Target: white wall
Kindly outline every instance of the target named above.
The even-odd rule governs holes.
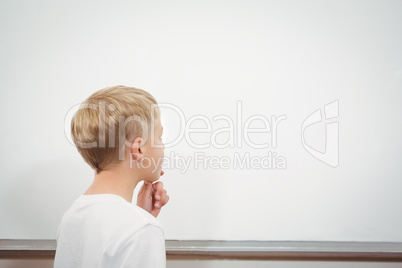
[[[196,149],[184,138],[174,147],[166,148],[166,156],[173,154],[190,159],[191,167],[185,171],[171,159],[166,159],[164,182],[171,198],[160,217],[167,239],[396,241],[402,241],[402,208],[400,160],[402,156],[401,94],[402,90],[402,22],[401,1],[122,1],[18,1],[0,2],[0,100],[0,120],[2,124],[0,146],[0,239],[54,239],[61,215],[90,184],[93,174],[64,135],[65,117],[70,108],[100,88],[118,84],[134,86],[148,90],[162,103],[174,104],[183,112],[187,120],[194,115],[205,115],[211,122],[213,132],[227,126],[225,121],[212,122],[214,116],[224,114],[239,124],[236,118],[238,100],[242,105],[243,126],[249,116],[260,115],[271,120],[271,116],[287,116],[278,124],[276,146],[272,147],[273,133],[250,134],[253,143],[270,143],[269,148],[257,149],[247,145],[244,136],[240,136],[243,145],[222,149],[214,148]],[[332,155],[340,164],[333,167],[318,160],[307,152],[301,141],[301,130],[304,120],[315,111],[334,101],[339,103],[339,116],[328,121],[339,125],[339,132],[330,132],[336,137],[329,146],[339,142],[339,154]],[[233,158],[238,152],[241,156],[249,152],[252,156],[265,157],[270,152],[286,159],[286,170],[276,169],[194,167],[196,153],[203,153],[207,156]],[[305,140],[307,145],[321,152],[325,151],[326,121],[306,127]],[[173,111],[164,109],[165,142],[172,141],[186,122],[180,122]],[[211,143],[212,133],[191,135],[192,142]],[[219,135],[216,142],[223,143],[230,137],[228,132]],[[255,121],[252,127],[264,127],[263,121]],[[204,127],[203,122],[199,121],[190,126]]]

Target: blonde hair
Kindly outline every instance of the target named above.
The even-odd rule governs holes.
[[[153,96],[144,90],[136,88],[119,85],[102,89],[94,93],[85,100],[73,117],[71,123],[71,130],[72,138],[79,152],[85,161],[98,173],[106,169],[124,159],[127,142],[132,142],[134,138],[139,136],[147,140],[155,120],[159,118],[160,114],[157,102]]]

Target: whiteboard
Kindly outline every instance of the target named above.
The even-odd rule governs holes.
[[[63,214],[77,197],[91,184],[94,174],[65,135],[70,109],[101,88],[120,84],[142,88],[150,92],[161,104],[166,143],[163,182],[171,198],[159,217],[167,239],[193,240],[282,240],[305,241],[402,241],[402,140],[402,50],[402,1],[75,1],[41,1],[0,1],[0,63],[1,133],[0,147],[0,239],[55,239],[58,225]]]

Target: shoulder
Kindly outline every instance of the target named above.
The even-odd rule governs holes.
[[[165,258],[164,237],[163,230],[158,220],[146,211],[118,196],[114,195],[95,195],[91,196],[82,196],[78,198],[64,215],[58,231],[57,240],[56,261],[73,259],[84,260],[92,263],[105,264],[101,267],[134,267],[132,266],[146,268],[165,267]],[[109,258],[113,255],[113,259]]]
[[[143,209],[139,207],[134,204],[128,202],[124,203],[120,203],[116,202],[115,204],[111,205],[110,209],[113,209],[112,215],[117,219],[121,219],[121,222],[125,222],[132,225],[135,224],[139,224],[139,228],[151,225],[156,227],[161,228],[159,220]]]
[[[109,194],[103,194],[99,195],[83,195],[78,198],[64,216],[64,222],[73,222],[91,225],[95,226],[99,229],[118,229],[132,233],[137,231],[147,225],[152,225],[161,228],[159,221],[149,213],[136,205],[126,201],[120,196]]]

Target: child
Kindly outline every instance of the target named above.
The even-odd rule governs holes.
[[[161,182],[154,183],[165,172],[161,171],[164,154],[164,145],[161,138],[163,129],[161,124],[160,115],[156,100],[147,92],[140,89],[122,86],[115,86],[95,92],[81,105],[71,122],[72,137],[79,152],[87,163],[95,170],[94,181],[87,191],[76,200],[68,211],[64,214],[58,229],[57,246],[54,267],[82,267],[86,268],[97,267],[122,267],[157,268],[166,266],[165,244],[163,231],[156,217],[169,198]],[[137,206],[131,203],[134,189],[140,181],[145,181],[137,196]]]

